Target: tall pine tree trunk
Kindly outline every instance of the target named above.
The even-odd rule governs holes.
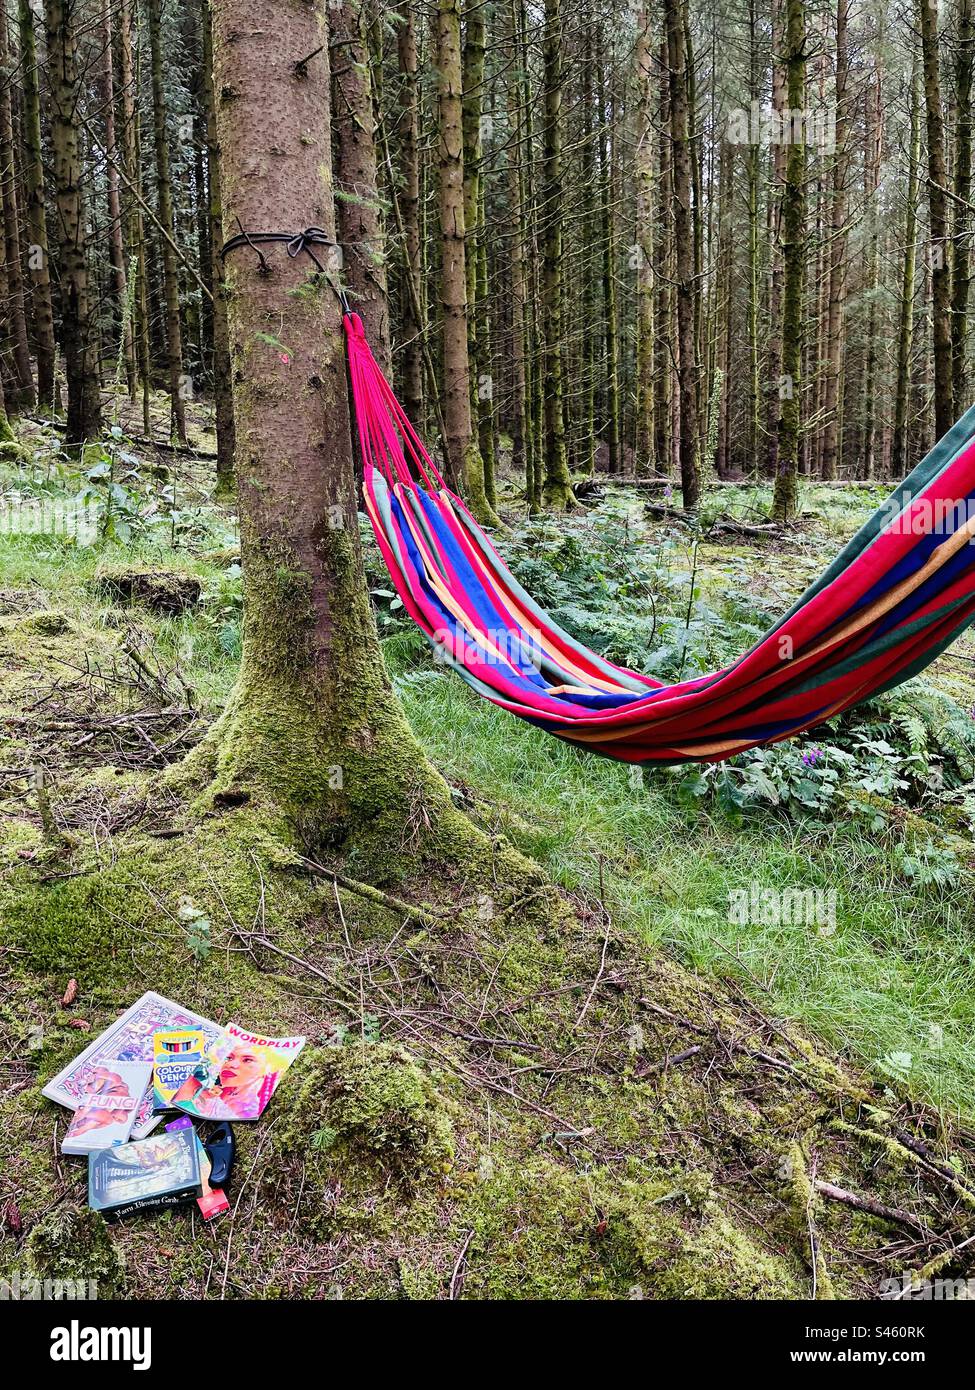
[[[957,20],[956,99],[956,135],[954,165],[954,218],[953,241],[954,261],[952,279],[952,373],[953,407],[960,411],[969,405],[967,358],[969,289],[970,285],[970,200],[972,188],[972,104],[973,58],[975,54],[975,11],[972,0],[959,0]]]
[[[391,377],[390,325],[384,237],[379,199],[372,91],[363,0],[343,0],[329,7],[332,49],[333,127],[336,139],[336,201],[339,240],[343,250],[344,277],[354,309],[361,315],[369,341],[384,373]]]
[[[179,272],[174,244],[176,235],[174,217],[167,128],[167,110],[165,97],[162,46],[162,0],[148,0],[154,145],[157,188],[158,217],[162,234],[161,239],[165,304],[165,323],[168,375],[171,401],[171,433],[178,442],[186,444],[184,392],[186,382],[184,377],[179,289]]]
[[[5,6],[0,6],[0,183],[3,189],[3,223],[7,276],[6,300],[2,310],[10,331],[16,392],[7,403],[13,410],[32,409],[35,399],[33,373],[27,328],[20,226],[19,194],[11,102],[12,53]]]
[[[446,786],[425,760],[401,714],[384,670],[363,572],[359,541],[341,311],[332,289],[306,257],[289,258],[282,247],[269,249],[267,275],[246,246],[228,257],[228,315],[233,358],[245,622],[241,671],[227,710],[186,770],[211,774],[208,799],[219,815],[245,804],[257,815],[260,835],[281,835],[316,854],[356,855],[356,871],[388,879],[402,871],[389,854],[412,814],[426,827],[410,856],[422,865],[424,832],[446,859],[458,861],[468,848],[491,857],[490,847],[452,807]],[[251,0],[213,0],[214,75],[226,237],[238,229],[273,230],[318,226],[334,237],[326,2],[279,7],[272,26],[255,25]],[[295,57],[325,49],[303,78],[295,76]],[[290,350],[282,354],[273,344],[278,337]]]
[[[45,0],[48,76],[61,295],[61,334],[67,384],[67,444],[76,449],[99,434],[102,427],[97,337],[90,304],[88,268],[86,257],[86,222],[82,186],[82,165],[79,141],[79,107],[83,96],[78,67],[77,28],[80,18],[77,0]]]
[[[638,115],[635,160],[637,191],[636,207],[637,305],[635,466],[638,474],[648,470],[653,450],[654,418],[653,346],[654,324],[653,310],[654,290],[652,269],[654,200],[653,104],[654,88],[650,13],[645,7],[637,16],[637,39],[635,51]]]
[[[783,279],[782,314],[782,386],[779,393],[778,454],[772,509],[773,518],[782,522],[794,516],[798,508],[798,470],[801,423],[801,371],[803,336],[803,296],[806,246],[805,209],[805,132],[802,125],[805,109],[806,29],[804,0],[785,0],[785,56],[787,105],[792,117],[782,198]]]
[[[840,424],[839,411],[844,309],[846,294],[847,259],[847,190],[850,120],[848,89],[849,75],[848,39],[849,0],[838,0],[836,16],[835,83],[835,148],[833,156],[830,226],[825,386],[823,403],[824,419],[821,476],[828,480],[836,478],[839,449]]]
[[[209,183],[210,254],[211,258],[214,394],[217,453],[217,491],[225,496],[234,489],[235,432],[225,270],[220,252],[223,243],[222,215],[221,159],[217,127],[216,104],[213,82],[212,29],[211,0],[202,0],[202,44],[204,71],[203,90]]]
[[[445,447],[450,470],[459,478],[472,513],[484,524],[500,524],[486,498],[483,463],[472,425],[471,406],[471,375],[468,345],[468,315],[463,143],[461,33],[459,0],[440,0],[438,14],[438,62],[440,161],[440,216],[442,243],[441,291],[443,307],[443,339]]]
[[[562,23],[560,0],[545,0],[543,37],[544,105],[542,137],[541,244],[542,268],[541,303],[544,480],[543,495],[546,504],[560,510],[574,503],[568,467],[565,434],[563,343],[562,339],[563,235],[562,100],[563,96]]]
[[[903,241],[904,253],[897,352],[894,423],[892,444],[891,467],[894,478],[899,480],[906,472],[907,432],[911,385],[911,362],[916,284],[917,209],[919,188],[919,168],[921,156],[921,97],[918,65],[915,57],[912,71],[910,94],[910,127],[908,157],[909,163]]]
[[[929,223],[930,229],[929,261],[931,266],[935,433],[939,438],[949,429],[954,420],[952,373],[951,312],[951,283],[947,202],[947,181],[939,65],[938,9],[930,0],[919,0],[918,7],[923,60],[927,137]]]
[[[21,56],[23,157],[23,171],[29,241],[28,270],[30,280],[37,368],[37,398],[41,408],[49,410],[55,406],[55,366],[56,348],[48,239],[45,212],[45,192],[42,150],[36,40],[33,11],[29,0],[18,0],[18,24]]]
[[[664,0],[670,79],[670,129],[672,149],[676,281],[679,424],[678,452],[684,508],[697,507],[699,495],[697,448],[698,440],[694,305],[694,254],[691,197],[691,152],[689,136],[688,90],[683,18],[681,0]]]

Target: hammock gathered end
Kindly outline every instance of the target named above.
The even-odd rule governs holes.
[[[363,464],[365,506],[390,577],[405,608],[439,653],[479,694],[550,734],[629,763],[723,760],[749,748],[789,738],[918,673],[975,618],[975,405],[954,426],[872,516],[791,610],[733,665],[708,675],[667,684],[615,665],[578,643],[552,620],[521,587],[461,500],[448,486],[413,428],[369,348],[358,314],[344,315],[353,399]]]

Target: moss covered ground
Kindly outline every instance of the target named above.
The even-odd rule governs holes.
[[[837,985],[832,1021],[792,1004],[778,973],[801,985],[795,946],[697,912],[735,881],[732,851],[774,877],[805,834],[824,872],[836,873],[852,844],[770,809],[732,822],[707,800],[689,814],[680,787],[665,780],[625,792],[624,770],[585,758],[479,709],[413,649],[379,597],[389,662],[410,718],[447,780],[441,792],[423,774],[361,840],[311,846],[286,841],[259,801],[200,796],[181,768],[227,703],[240,650],[233,518],[209,500],[205,465],[187,460],[180,475],[187,516],[118,543],[80,547],[44,536],[0,538],[0,867],[0,1020],[6,1076],[0,1107],[2,1273],[97,1280],[102,1297],[757,1299],[873,1295],[885,1280],[938,1263],[943,1275],[966,1277],[975,1211],[975,1143],[966,1088],[953,1065],[967,1026],[966,980],[950,952],[941,1005],[950,1074],[880,1066],[886,1013],[874,1011],[876,1035],[834,1027],[851,1000]],[[68,1113],[41,1097],[42,1084],[147,987],[214,1017],[307,1036],[310,1041],[260,1124],[241,1126],[231,1213],[208,1227],[191,1208],[110,1228],[84,1210],[84,1164],[58,1152]],[[931,951],[929,938],[896,931],[872,941],[868,973],[905,1002],[911,952]],[[74,487],[71,471],[42,432],[28,439],[47,489]],[[149,585],[118,583],[121,572],[151,574],[166,593],[199,592],[186,603],[156,602]],[[894,914],[922,911],[927,889],[901,882]],[[756,582],[794,587],[796,567],[768,560]],[[735,549],[715,545],[706,563],[717,577]],[[807,940],[826,989],[831,958]],[[18,467],[8,486],[42,485]]]

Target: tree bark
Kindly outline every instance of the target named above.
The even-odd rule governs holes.
[[[954,219],[953,238],[954,260],[952,276],[952,378],[953,406],[959,410],[968,405],[967,343],[968,339],[968,309],[970,282],[970,202],[972,187],[972,104],[973,58],[975,54],[975,8],[972,0],[959,0],[957,17],[956,102],[956,132],[954,166]]]
[[[56,351],[48,237],[45,213],[45,196],[40,117],[40,100],[33,10],[29,0],[18,0],[18,21],[21,56],[23,157],[28,234],[30,239],[28,266],[31,288],[37,371],[37,399],[42,408],[49,410],[55,407],[55,363]]]
[[[679,426],[678,452],[684,508],[691,509],[697,506],[699,495],[697,448],[698,437],[694,305],[694,255],[691,198],[691,153],[689,137],[687,73],[681,0],[664,0],[670,80],[670,129],[672,149],[677,318]]]
[[[915,57],[911,78],[910,103],[909,165],[903,240],[904,256],[898,338],[894,422],[891,463],[894,479],[900,479],[906,472],[907,427],[911,384],[911,356],[913,340],[917,236],[917,212],[921,150],[921,106],[920,75]]]
[[[557,510],[573,506],[574,500],[568,466],[565,432],[564,373],[562,326],[563,220],[562,115],[563,81],[561,0],[545,0],[543,35],[544,100],[542,134],[541,247],[541,312],[543,420],[543,501]]]
[[[86,258],[86,229],[78,123],[78,114],[82,93],[77,57],[78,0],[45,0],[48,74],[61,293],[61,336],[67,382],[67,443],[73,450],[98,435],[102,426],[96,330],[90,309],[88,268]]]
[[[946,189],[947,183],[938,47],[938,7],[927,0],[919,0],[918,7],[922,50],[926,109],[930,243],[929,250],[932,292],[932,343],[933,349],[935,432],[939,438],[948,431],[954,420],[952,373],[951,312],[951,278],[949,254],[949,232]]]
[[[848,91],[849,73],[848,40],[849,0],[838,0],[836,14],[835,81],[835,149],[833,154],[826,345],[826,369],[823,407],[824,416],[821,476],[828,481],[836,478],[839,451],[840,421],[839,408],[844,314],[847,272],[847,181],[849,165],[849,149],[850,116]]]
[[[217,441],[217,492],[223,495],[231,493],[234,483],[235,431],[225,269],[221,249],[223,243],[222,220],[221,162],[213,81],[212,30],[211,0],[202,0],[202,41],[204,72],[203,90],[209,183],[209,206],[211,273],[213,301],[212,320],[215,421]]]
[[[128,390],[132,390],[135,377],[135,365],[131,316],[127,311],[126,276],[120,191],[119,154],[116,141],[112,11],[110,0],[102,0],[100,40],[103,46],[101,80],[101,90],[104,109],[107,208],[109,220],[109,246],[111,270],[112,296],[118,308],[121,339],[121,353]]]
[[[651,21],[648,8],[643,8],[637,18],[637,38],[634,57],[636,70],[638,117],[635,157],[635,172],[637,188],[636,205],[637,305],[635,465],[638,474],[649,470],[653,449],[654,427],[654,372],[653,337],[654,333],[653,234],[654,200],[653,101],[654,93]]]
[[[168,375],[171,401],[171,428],[173,437],[182,444],[186,443],[184,394],[188,384],[184,375],[179,290],[179,271],[173,243],[176,237],[170,168],[162,50],[162,0],[148,0],[154,145],[157,186],[157,213],[163,234],[161,238]]]
[[[439,131],[440,139],[440,213],[442,244],[441,292],[443,308],[443,340],[445,445],[449,470],[459,479],[472,512],[480,522],[496,526],[499,522],[485,495],[483,462],[472,429],[467,316],[468,318],[462,108],[462,74],[459,0],[439,0],[438,25]]]
[[[801,124],[805,110],[806,26],[804,0],[785,0],[785,56],[787,104],[792,119],[782,200],[783,271],[782,324],[782,384],[779,392],[778,457],[772,508],[773,519],[784,522],[795,515],[798,508],[798,469],[801,422],[801,371],[803,336],[803,295],[806,245],[805,228],[805,133]]]
[[[370,345],[387,377],[392,376],[390,319],[385,258],[385,243],[379,198],[372,91],[363,0],[343,0],[328,9],[332,41],[332,107],[336,162],[336,208],[338,216],[338,238],[343,250],[343,274],[352,305],[362,319]]]
[[[3,313],[8,325],[17,392],[6,403],[13,412],[32,408],[35,401],[33,373],[27,328],[21,243],[18,186],[11,102],[11,50],[5,4],[0,4],[0,181],[3,191],[3,223],[7,278],[6,301],[3,306]]]

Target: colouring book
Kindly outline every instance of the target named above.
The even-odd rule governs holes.
[[[223,1028],[153,991],[148,991],[43,1088],[43,1095],[74,1110],[85,1092],[86,1085],[99,1067],[118,1061],[153,1062],[153,1034],[170,1029],[202,1029],[211,1043],[223,1035]],[[139,1107],[132,1131],[132,1138],[142,1138],[159,1123],[159,1116],[153,1114],[153,1094],[151,1080]]]
[[[208,1051],[204,1065],[188,1079],[172,1099],[172,1105],[190,1115],[217,1120],[255,1120],[262,1114],[281,1079],[304,1045],[305,1037],[273,1038],[251,1032],[231,1022]]]

